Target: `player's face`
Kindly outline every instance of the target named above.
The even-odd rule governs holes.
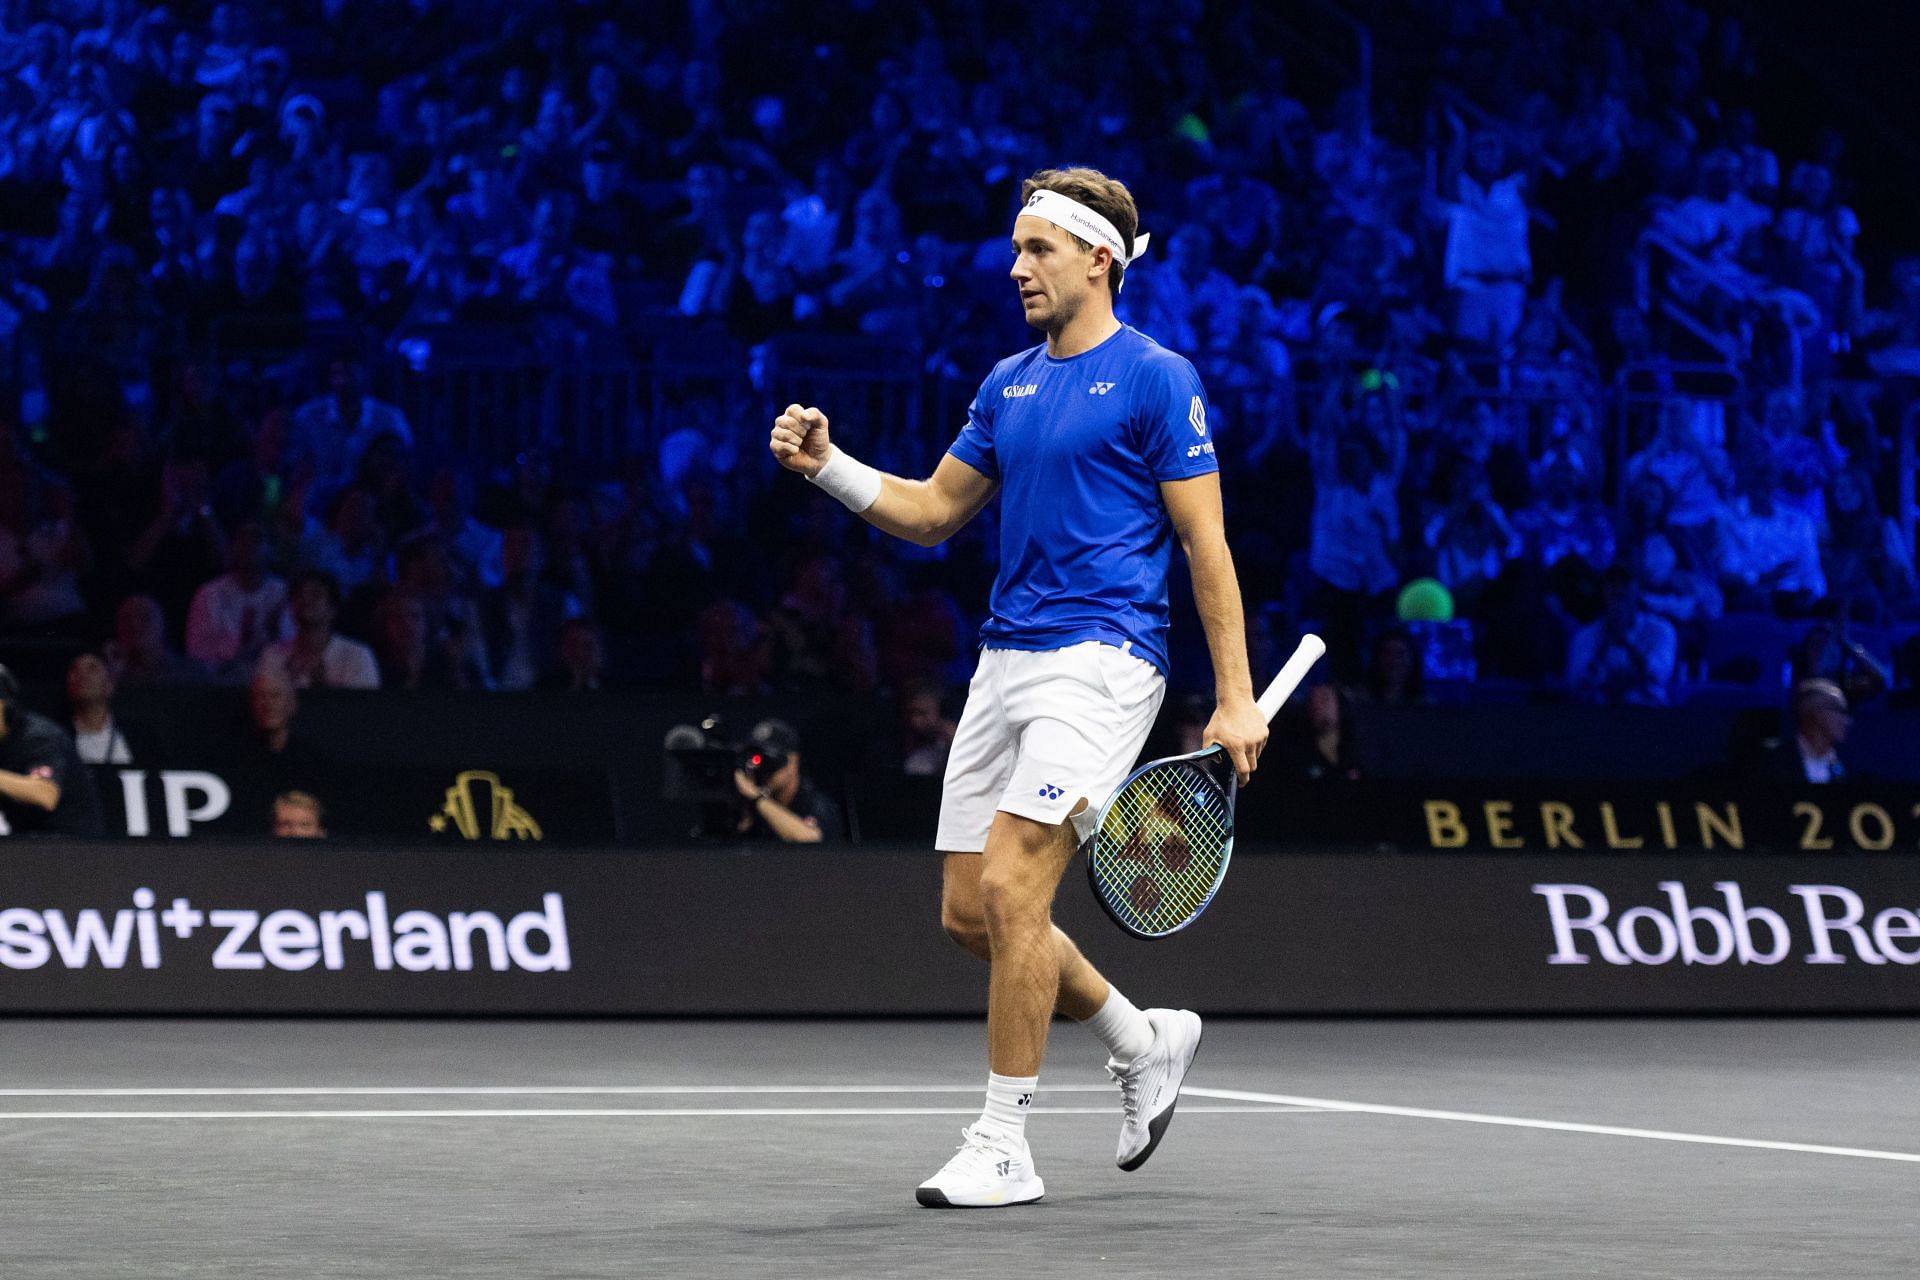
[[[1015,259],[1009,275],[1018,288],[1026,322],[1036,329],[1055,333],[1071,322],[1085,303],[1093,287],[1106,288],[1106,281],[1089,275],[1094,263],[1094,251],[1081,248],[1066,231],[1043,219],[1026,214],[1016,219],[1013,237]]]

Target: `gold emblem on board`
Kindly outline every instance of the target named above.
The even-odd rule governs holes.
[[[428,819],[429,829],[436,833],[446,833],[450,824],[467,840],[543,839],[542,831],[537,821],[515,801],[512,789],[504,785],[498,775],[490,771],[471,770],[458,773],[453,786],[446,789],[444,807]]]

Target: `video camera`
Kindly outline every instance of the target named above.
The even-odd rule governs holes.
[[[731,739],[720,716],[710,715],[697,724],[676,725],[666,736],[662,797],[666,801],[737,805],[743,803],[732,774],[737,770],[745,773],[763,788],[779,772],[798,749],[798,736],[791,726],[777,719],[762,720],[742,743]]]

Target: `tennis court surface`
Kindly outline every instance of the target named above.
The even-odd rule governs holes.
[[[1920,1220],[1920,1026],[1911,1020],[1213,1021],[1169,1138],[1140,1172],[1113,1168],[1118,1106],[1090,1036],[1057,1024],[1029,1137],[1049,1195],[1040,1205],[997,1211],[930,1211],[913,1203],[913,1186],[942,1163],[979,1107],[984,1029],[976,1022],[466,1022],[14,1020],[0,1025],[1,1270],[9,1277],[196,1276],[1414,1276],[1911,1276]]]

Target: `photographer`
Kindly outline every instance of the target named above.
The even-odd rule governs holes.
[[[784,721],[770,718],[759,723],[748,736],[746,766],[734,770],[734,783],[748,806],[739,818],[736,830],[740,836],[752,839],[776,839],[786,842],[810,843],[843,837],[839,810],[832,800],[801,775],[798,733]]]

